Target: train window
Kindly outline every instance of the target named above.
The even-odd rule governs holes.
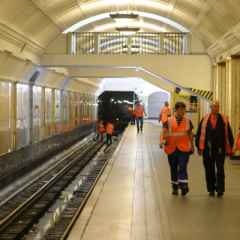
[[[0,80],[0,106],[5,106],[1,108],[0,117],[0,142],[1,140],[0,148],[0,154],[6,153],[6,152],[10,151],[11,147],[11,136],[10,121],[11,101],[11,84],[6,82],[1,82]]]
[[[29,96],[29,86],[24,84],[17,84],[17,115],[16,134],[16,145],[17,149],[29,144],[30,137],[30,133],[29,129],[30,125],[30,117],[29,110],[30,106],[29,105],[30,101]]]

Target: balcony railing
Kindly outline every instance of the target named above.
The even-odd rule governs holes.
[[[92,54],[101,55],[147,55],[151,54],[160,55],[180,55],[188,53],[188,33],[151,33],[145,32],[137,33],[130,35],[126,35],[122,33],[114,32],[78,32],[76,33],[71,33],[70,50],[70,54],[75,55],[94,55]]]

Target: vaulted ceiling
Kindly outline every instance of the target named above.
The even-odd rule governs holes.
[[[240,22],[240,0],[119,0],[121,1],[113,0],[0,0],[0,35],[3,35],[7,27],[14,31],[18,32],[43,48],[47,47],[63,31],[72,25],[77,22],[96,15],[109,12],[127,10],[151,13],[166,17],[180,24],[188,29],[201,39],[205,46],[208,47],[216,42],[217,40]],[[111,23],[111,18],[100,21],[93,22],[85,26],[84,31],[92,31],[101,25]],[[165,23],[161,23],[153,19],[143,18],[145,22],[153,25],[165,27],[168,31],[173,29]]]

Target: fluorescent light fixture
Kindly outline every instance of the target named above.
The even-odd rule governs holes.
[[[189,32],[189,30],[180,24],[170,19],[156,14],[145,12],[137,11],[132,12],[136,14],[137,14],[141,17],[143,17],[147,19],[150,19],[155,20],[159,22],[164,23],[169,26],[178,30],[178,31],[185,32]],[[76,23],[70,27],[63,31],[63,33],[67,33],[76,31],[89,24],[105,19],[109,18],[109,14],[111,13],[104,13],[97,15],[87,18]],[[122,11],[118,13],[125,13]],[[157,26],[157,24],[154,25]]]

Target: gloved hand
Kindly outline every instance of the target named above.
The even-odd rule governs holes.
[[[166,140],[164,140],[159,144],[160,148],[163,148],[166,144],[167,143]]]

